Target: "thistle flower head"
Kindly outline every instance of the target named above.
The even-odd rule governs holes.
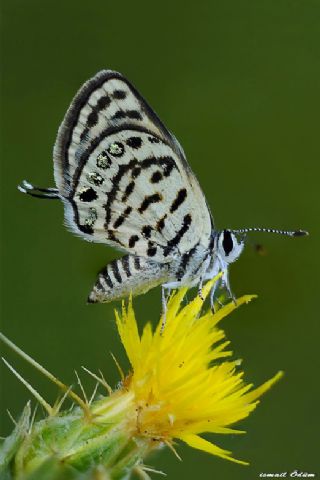
[[[137,415],[135,420],[136,434],[150,439],[162,441],[172,446],[172,439],[180,439],[191,446],[239,463],[247,463],[233,458],[229,452],[200,437],[201,433],[207,432],[218,433],[244,433],[238,430],[231,429],[230,426],[248,416],[258,403],[257,399],[281,377],[281,372],[254,390],[251,384],[245,384],[242,371],[238,369],[240,361],[234,360],[225,360],[233,354],[229,349],[223,330],[217,327],[220,320],[233,311],[236,307],[251,300],[254,296],[246,295],[237,300],[237,304],[232,302],[220,309],[214,314],[210,311],[201,315],[203,301],[199,296],[181,309],[181,303],[186,293],[185,288],[173,294],[168,304],[165,327],[162,332],[162,319],[153,333],[150,322],[145,326],[140,337],[131,300],[127,308],[123,305],[121,315],[116,312],[116,319],[119,333],[131,365],[132,371],[124,382],[127,390],[132,393]],[[203,298],[207,296],[215,280],[207,283],[203,291]]]

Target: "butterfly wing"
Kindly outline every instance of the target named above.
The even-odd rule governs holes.
[[[91,241],[106,243],[140,256],[150,257],[159,262],[168,262],[177,254],[184,254],[199,242],[207,247],[212,229],[212,219],[201,189],[185,158],[182,148],[137,91],[121,74],[111,71],[102,71],[85,83],[72,102],[60,127],[54,151],[55,181],[65,205],[66,224],[75,232]]]

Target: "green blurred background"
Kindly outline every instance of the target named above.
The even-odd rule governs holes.
[[[86,305],[86,298],[99,268],[119,254],[106,246],[86,243],[67,232],[63,226],[63,204],[30,199],[16,191],[16,186],[24,177],[42,186],[53,186],[52,149],[58,126],[75,92],[84,81],[102,68],[118,69],[135,84],[181,143],[206,195],[218,227],[262,226],[309,229],[310,238],[293,239],[267,235],[251,235],[251,240],[264,244],[268,254],[260,257],[249,244],[240,260],[231,269],[232,286],[235,294],[258,293],[259,299],[226,319],[223,325],[233,343],[235,355],[244,360],[247,381],[259,384],[282,368],[287,375],[265,398],[251,417],[240,425],[249,432],[246,436],[212,437],[218,444],[232,450],[236,457],[250,460],[251,467],[242,467],[181,446],[182,463],[166,450],[149,462],[168,473],[169,478],[214,478],[249,480],[258,478],[260,472],[317,471],[319,460],[318,396],[319,280],[319,220],[320,20],[320,2],[310,0],[247,0],[176,2],[72,0],[66,2],[31,0],[2,0],[2,265],[1,330],[27,352],[68,384],[74,382],[73,370],[85,365],[92,370],[102,369],[111,383],[116,384],[118,376],[109,354],[110,349],[123,365],[127,365],[113,322],[113,305]],[[12,427],[6,408],[16,417],[31,395],[5,368],[1,366],[1,435],[7,435]],[[6,357],[52,403],[58,391],[29,366],[1,345]],[[159,316],[160,289],[135,300],[140,325]],[[90,379],[81,374],[88,391],[94,386]]]

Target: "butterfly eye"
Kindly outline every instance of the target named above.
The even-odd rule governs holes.
[[[222,245],[226,256],[228,256],[232,251],[234,246],[232,236],[229,230],[224,230],[223,235],[223,240]]]

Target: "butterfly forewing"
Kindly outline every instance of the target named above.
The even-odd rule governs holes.
[[[67,223],[76,232],[93,241],[111,244],[134,254],[151,258],[159,262],[170,262],[172,257],[188,251],[197,243],[208,244],[212,228],[211,217],[202,192],[186,161],[182,150],[178,143],[131,84],[118,73],[104,70],[87,82],[75,97],[60,128],[54,152],[56,183],[65,202]]]

